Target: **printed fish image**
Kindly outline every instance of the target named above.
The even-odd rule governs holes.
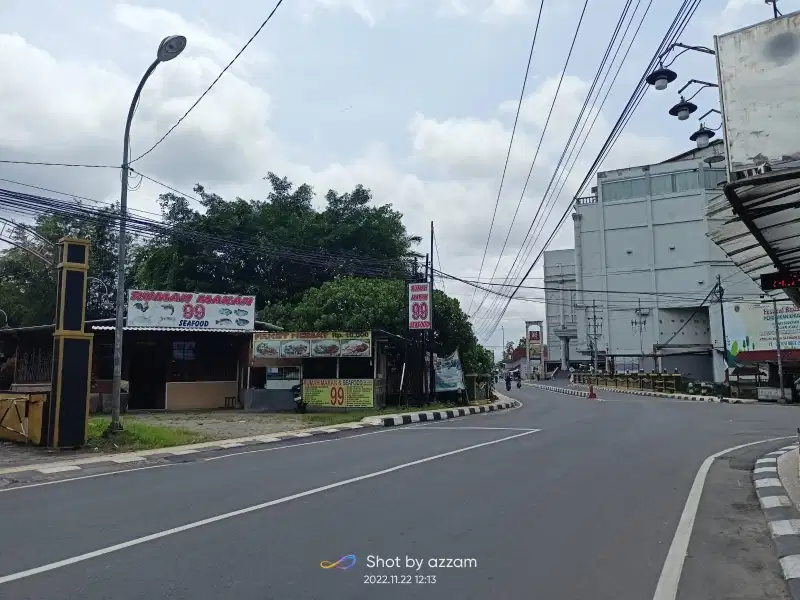
[[[365,352],[369,349],[369,344],[362,342],[352,342],[343,346],[342,350],[344,354],[361,354]]]
[[[139,302],[135,302],[133,306],[138,310],[141,312],[145,312],[149,309],[149,304],[146,302],[143,303]]]
[[[249,324],[249,320],[238,318],[240,319],[236,319],[236,325],[239,326],[243,326]]]
[[[231,319],[225,318],[221,319],[216,320],[216,324],[219,325],[228,325],[232,324],[232,323]]]
[[[274,347],[267,343],[261,342],[256,345],[256,353],[260,356],[279,356],[280,352],[279,349]]]
[[[237,309],[234,311],[235,315],[236,315],[240,317],[244,317],[248,315],[248,311],[241,309]]]
[[[339,353],[340,349],[339,344],[317,344],[313,346],[313,351],[315,355],[325,356],[326,355],[335,355]]]
[[[233,312],[229,309],[225,308],[221,308],[219,311],[220,314],[226,316],[233,314],[231,313]]]
[[[175,308],[174,305],[168,304],[162,304],[161,307],[164,311],[164,312],[168,312],[170,315],[174,315]]]

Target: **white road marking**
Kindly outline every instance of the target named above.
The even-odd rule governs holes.
[[[45,468],[33,469],[43,474],[52,474],[70,471],[76,470],[80,470],[82,467],[75,465],[60,465],[62,466],[43,467]]]
[[[183,463],[171,463],[167,464],[163,464],[112,471],[76,477],[29,484],[8,488],[0,489],[0,493],[12,492],[25,489],[65,483],[82,480],[121,474],[133,472],[181,465]]]
[[[431,456],[337,482],[274,500],[240,509],[141,537],[52,563],[0,577],[0,585],[75,564],[186,531],[296,500],[348,485],[455,455],[519,438],[535,432],[529,431]]]
[[[780,559],[780,562],[785,579],[793,579],[800,578],[800,555],[790,555]]]
[[[791,499],[787,496],[764,496],[760,498],[760,502],[763,509],[782,507],[791,507],[792,503]]]
[[[788,439],[793,436],[782,436],[739,445],[718,452],[705,459],[697,473],[689,493],[660,575],[654,595],[652,600],[675,600],[677,595],[683,566],[687,553],[690,539],[706,477],[714,461],[718,458],[726,454],[740,449],[767,442]]]
[[[800,519],[789,519],[787,520],[781,520],[769,521],[768,525],[773,537],[775,537],[800,534]]]
[[[303,446],[327,443],[340,441],[394,431],[398,431],[398,428],[387,428],[381,430],[358,434],[340,438],[313,441],[281,446],[277,446],[244,451],[206,458],[206,462],[244,455],[258,453],[275,451],[288,449]]]
[[[777,473],[777,466],[763,466],[765,467],[761,467],[755,468],[753,472],[756,474],[769,473]]]
[[[430,427],[427,429],[435,430],[439,430],[443,429],[448,430],[499,430],[536,432],[542,431],[540,430],[542,429],[510,427],[490,427],[468,426],[455,427],[445,426],[438,426],[434,427]],[[426,425],[429,423],[421,424],[422,425]]]
[[[756,488],[771,487],[782,487],[782,484],[779,478],[768,478],[766,479],[759,479],[754,482]]]
[[[119,464],[130,463],[134,462],[145,461],[146,459],[145,457],[133,455],[128,455],[126,456],[122,456],[111,458],[111,462]]]

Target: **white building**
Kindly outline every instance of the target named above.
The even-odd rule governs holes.
[[[725,299],[758,297],[759,289],[707,236],[719,225],[707,218],[707,204],[721,193],[718,184],[726,179],[725,169],[703,160],[721,151],[718,143],[701,150],[693,150],[658,164],[598,173],[596,196],[577,199],[573,216],[575,240],[575,303],[577,307],[577,352],[592,357],[596,354],[601,369],[608,358],[618,370],[645,368],[675,369],[699,379],[720,381],[724,376],[719,311],[712,307],[717,297],[707,298],[720,276]],[[548,330],[552,319],[560,323],[559,307],[553,306],[547,314]]]

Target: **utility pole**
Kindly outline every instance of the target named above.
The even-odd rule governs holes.
[[[427,333],[424,329],[419,332],[420,348],[420,353],[419,357],[420,363],[420,371],[419,384],[420,394],[419,399],[420,405],[424,405],[426,400],[425,387],[426,371],[425,366]],[[419,278],[418,281],[426,281],[429,268],[429,264],[430,256],[426,254],[425,265],[425,269],[423,273]]]
[[[430,299],[430,312],[429,316],[431,323],[431,328],[429,332],[429,402],[433,403],[436,397],[435,384],[435,380],[434,343],[433,314],[434,308],[434,271],[433,267],[434,247],[434,222],[431,220],[430,233],[431,237],[430,244]]]
[[[724,289],[721,283],[721,277],[718,273],[717,278],[717,293],[720,310],[722,334],[723,358],[725,367],[724,378],[724,386],[729,393],[728,384],[728,351],[726,330],[726,326],[723,301]]]
[[[589,336],[591,341],[592,363],[596,373],[598,369],[598,362],[597,343],[600,336],[600,332],[602,328],[602,317],[598,318],[596,312],[597,307],[596,304],[596,300],[592,300],[592,317],[588,320],[592,323],[589,327]]]
[[[647,321],[641,305],[641,297],[638,300],[638,310],[636,308],[637,318],[631,320],[631,324],[634,331],[638,331],[640,339],[640,346],[641,358],[639,367],[640,369],[644,368],[643,334],[646,329],[646,325]]]
[[[779,327],[778,319],[777,300],[773,296],[772,300],[774,325],[776,340],[777,363],[780,389],[780,403],[786,403],[786,398],[784,384],[784,377]]]

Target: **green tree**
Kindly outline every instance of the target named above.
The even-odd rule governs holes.
[[[199,195],[202,211],[192,207],[186,198],[172,194],[161,195],[160,200],[164,221],[171,230],[142,246],[136,257],[135,277],[138,286],[150,289],[168,289],[256,295],[259,308],[275,303],[295,299],[308,289],[322,285],[339,274],[351,272],[366,265],[397,261],[407,257],[419,239],[407,234],[401,214],[387,205],[373,207],[371,192],[359,185],[352,192],[341,194],[331,190],[325,195],[325,208],[320,212],[313,207],[314,191],[307,183],[296,187],[289,180],[271,173],[266,177],[272,189],[265,200],[226,200],[198,185],[194,191]],[[231,240],[230,244],[209,244],[198,237],[198,233]],[[252,245],[264,249],[254,253]]]
[[[48,262],[17,246],[0,251],[0,307],[8,314],[10,326],[26,326],[52,323],[55,315],[55,299],[56,285],[53,264],[49,262],[58,239],[66,236],[90,239],[90,251],[89,282],[87,296],[87,320],[113,316],[113,301],[115,292],[117,244],[118,237],[112,217],[113,208],[108,208],[89,218],[60,215],[40,216],[31,228],[42,240],[34,236],[27,236],[28,243],[20,244],[35,251]]]
[[[381,279],[349,278],[340,277],[328,282],[317,288],[308,289],[298,302],[285,302],[268,307],[263,314],[264,319],[280,325],[288,330],[321,331],[380,329],[400,335],[408,333],[407,310],[407,285],[404,281]],[[450,297],[440,290],[434,290],[433,307],[434,342],[438,354],[447,355],[460,348],[463,365],[466,371],[484,373],[492,369],[492,353],[478,345],[471,324],[456,299]]]

